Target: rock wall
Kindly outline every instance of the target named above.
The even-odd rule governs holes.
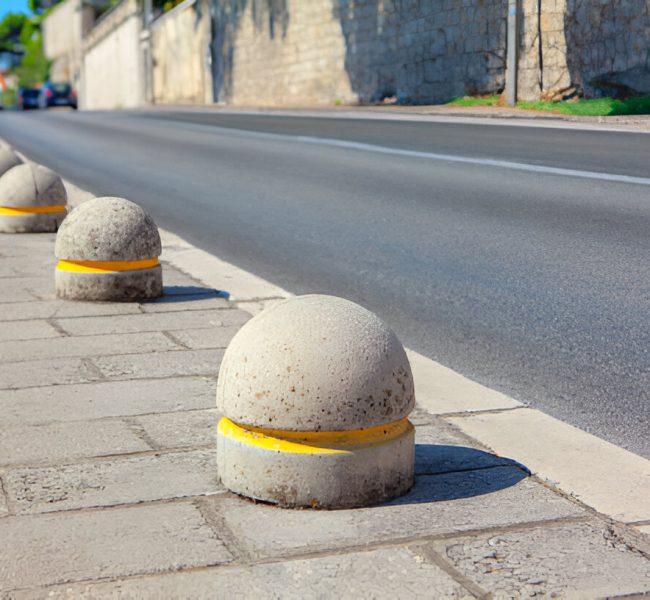
[[[114,109],[135,107],[143,104],[143,57],[140,45],[142,18],[137,0],[125,0],[103,16],[85,39],[82,83],[81,106],[86,109]]]
[[[590,97],[636,93],[650,94],[650,0],[522,0],[522,37],[520,49],[519,93],[521,98],[532,100],[542,96],[551,97],[574,92]]]
[[[219,62],[214,82],[219,99],[234,104],[323,104],[378,101],[395,97],[398,101],[420,103],[438,102],[467,94],[494,93],[501,90],[504,84],[507,0],[212,0],[215,17],[215,57]]]
[[[171,103],[212,103],[212,81],[209,60],[211,37],[211,27],[209,7],[205,0],[188,0],[172,11],[158,18],[152,25],[153,85],[154,102],[158,104]]]

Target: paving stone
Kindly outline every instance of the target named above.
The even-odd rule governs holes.
[[[3,322],[0,328],[0,343],[10,341],[24,340],[50,338],[57,337],[61,335],[54,327],[44,320],[30,320],[32,321],[9,322]],[[3,352],[2,347],[0,347],[0,360],[3,358]]]
[[[388,598],[420,598],[431,597],[455,599],[474,598],[464,588],[437,566],[426,561],[416,550],[408,548],[388,548],[362,552],[226,569],[215,568],[185,573],[161,575],[116,582],[92,584],[79,584],[47,590],[47,598],[125,598],[207,598],[216,597],[237,599],[248,598],[281,598],[285,600],[321,599],[334,598],[345,600]],[[15,598],[37,598],[36,593],[18,593]]]
[[[226,563],[231,559],[231,555],[212,530],[206,525],[197,509],[189,502],[125,508],[124,507],[91,512],[9,517],[0,520],[0,540],[11,540],[11,544],[0,544],[0,592],[89,579],[97,577],[118,577]]]
[[[99,303],[71,302],[60,300],[49,300],[37,301],[22,302],[9,302],[0,304],[0,321],[13,321],[33,319],[48,319],[53,317],[105,315],[126,314],[140,314],[139,305],[130,303]]]
[[[66,319],[59,319],[58,324],[68,333],[74,335],[95,335],[100,334],[171,330],[213,327],[236,324],[238,310],[199,310],[182,312],[170,312],[134,315],[121,315],[109,317],[101,317]]]
[[[101,357],[93,359],[94,364],[98,366],[105,377],[115,379],[130,379],[179,376],[183,375],[190,376],[202,375],[212,377],[217,375],[224,350],[189,350],[150,354],[136,354],[127,356]]]
[[[5,278],[0,283],[0,303],[27,302],[36,300],[37,296],[31,293],[27,289],[14,284],[15,279]]]
[[[235,334],[239,331],[240,326],[231,326],[229,327],[221,327],[201,329],[193,329],[177,331],[169,331],[173,336],[189,348],[194,349],[226,348]]]
[[[0,293],[0,301],[5,302],[10,301],[5,298],[5,291],[11,292],[13,290],[28,290],[32,296],[37,297],[54,296],[54,288],[53,271],[50,276],[15,277],[2,279],[2,290]]]
[[[363,509],[328,511],[291,511],[251,502],[231,495],[210,500],[222,516],[232,534],[256,557],[272,557],[288,552],[334,549],[391,539],[396,540],[436,534],[445,534],[492,527],[503,527],[521,523],[585,515],[581,508],[529,479],[521,480],[521,471],[506,466],[476,471],[417,477],[414,489],[405,497],[384,505]]]
[[[0,343],[0,362],[18,362],[33,359],[44,359],[50,356],[65,357],[90,357],[100,355],[126,355],[134,353],[168,351],[181,349],[182,347],[160,332],[142,332],[144,333],[110,335],[62,337],[44,343],[39,340],[31,340]]]
[[[0,465],[40,463],[54,463],[75,458],[101,456],[150,450],[151,448],[125,423],[117,420],[113,421],[99,421],[62,423],[34,426],[0,427]]]
[[[191,288],[185,287],[171,288],[165,287],[165,295],[161,298],[155,301],[144,303],[141,306],[142,312],[147,313],[170,312],[226,309],[230,308],[230,304],[225,298],[218,296],[216,292],[206,289],[203,293],[199,293],[202,288]]]
[[[4,490],[2,479],[0,479],[0,517],[6,516],[8,513],[8,508],[5,495]]]
[[[194,447],[204,445],[214,444],[216,449],[216,432],[220,415],[215,409],[187,412],[182,412],[143,416],[134,419],[145,431],[149,440],[154,444],[157,449],[188,447]]]
[[[100,460],[62,466],[39,468],[27,468],[9,471],[4,476],[6,491],[12,499],[17,513],[36,513],[92,507],[136,503],[148,501],[211,494],[223,489],[218,481],[215,449]]]
[[[436,543],[434,547],[464,575],[498,598],[544,597],[597,598],[650,592],[650,560],[632,549],[613,530],[602,523],[590,522],[550,526],[524,531],[485,535]]]
[[[0,390],[7,389],[19,389],[53,385],[80,383],[96,381],[102,377],[87,359],[75,358],[52,358],[48,360],[27,361],[19,363],[8,363],[0,364]]]
[[[212,379],[200,377],[181,377],[162,380],[148,379],[129,381],[117,381],[12,390],[0,390],[0,407],[1,421],[4,426],[15,425],[35,425],[58,421],[70,422],[150,413],[205,409],[214,407],[216,382]]]

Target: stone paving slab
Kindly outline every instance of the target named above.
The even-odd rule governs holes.
[[[5,591],[95,578],[117,577],[225,563],[231,561],[231,555],[211,528],[205,524],[198,510],[190,502],[94,511],[0,518],[0,539],[5,541],[0,547],[0,591]]]
[[[137,314],[141,312],[138,305],[125,303],[120,304],[75,302],[66,302],[62,300],[53,300],[36,301],[32,298],[29,302],[0,302],[0,322],[13,321],[24,321],[32,319],[48,319],[56,317],[131,314]],[[4,301],[4,292],[0,297]]]
[[[595,520],[583,523],[561,524],[528,530],[479,535],[475,537],[436,542],[431,545],[461,573],[498,598],[563,597],[592,599],[650,592],[650,571],[647,558],[630,547],[613,528]]]
[[[141,427],[150,443],[157,449],[191,447],[211,445],[216,450],[216,438],[217,426],[220,416],[214,408],[213,410],[169,413],[137,417],[132,420]],[[213,400],[215,395],[211,394]]]
[[[404,498],[377,507],[334,511],[292,511],[255,503],[229,495],[216,497],[206,500],[223,521],[228,529],[250,557],[257,559],[350,547],[389,540],[411,541],[417,537],[457,533],[470,530],[511,526],[532,521],[542,521],[585,516],[583,509],[524,477],[520,470],[509,466],[476,471],[417,477],[414,489]]]
[[[43,320],[34,320],[25,322],[4,322],[0,328],[0,343],[8,341],[39,339],[57,337],[63,335],[58,331],[49,323]]]
[[[0,390],[7,389],[15,389],[32,388],[42,386],[92,382],[104,378],[96,367],[94,367],[89,359],[81,358],[51,358],[46,360],[27,361],[16,363],[0,363]]]
[[[239,326],[223,326],[223,327],[200,329],[182,330],[172,330],[168,332],[177,340],[190,349],[203,349],[226,348],[232,338],[239,329]]]
[[[218,310],[197,310],[151,313],[136,315],[120,315],[108,317],[82,317],[71,319],[66,318],[56,320],[58,326],[70,335],[94,335],[186,329],[213,327],[242,324],[251,317],[241,311],[216,309]]]
[[[51,356],[64,357],[89,357],[101,355],[127,355],[133,353],[146,353],[180,350],[183,346],[161,332],[146,332],[130,334],[112,334],[69,337],[58,337],[46,345],[42,343],[42,338],[49,337],[44,335],[40,339],[35,339],[7,342],[0,342],[0,360],[6,363],[46,359]],[[55,329],[51,329],[59,336]]]
[[[83,508],[100,507],[212,494],[224,489],[217,478],[216,452],[211,448],[206,450],[152,454],[40,468],[27,468],[12,470],[3,477],[5,489],[17,514],[50,512]]]
[[[48,589],[48,598],[105,598],[109,599],[128,598],[224,598],[239,599],[262,598],[281,598],[285,600],[326,599],[356,600],[367,598],[421,598],[430,597],[460,599],[474,598],[471,594],[438,566],[429,562],[415,549],[406,547],[378,549],[361,552],[262,564],[248,567],[207,569],[186,573],[135,579],[111,583],[83,584]],[[13,596],[17,599],[38,598],[35,593],[19,593]]]
[[[36,425],[54,422],[70,422],[154,413],[163,413],[177,411],[191,411],[214,407],[215,378],[199,377],[180,377],[160,380],[150,379],[123,381],[107,381],[74,385],[64,385],[16,390],[0,390],[0,409],[2,427]]]
[[[133,429],[128,423],[117,420],[86,421],[82,425],[77,422],[27,426],[3,427],[0,439],[0,467],[8,465],[39,463],[55,463],[77,458],[100,456],[146,451],[153,449]]]
[[[224,350],[195,350],[138,354],[123,356],[106,356],[93,359],[93,363],[105,378],[112,379],[124,379],[157,378],[185,376],[214,376],[217,372]]]

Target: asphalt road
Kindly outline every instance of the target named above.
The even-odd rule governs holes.
[[[75,183],[102,195],[123,195],[144,205],[160,224],[201,247],[296,293],[321,292],[348,297],[379,313],[394,328],[405,344],[468,376],[650,459],[650,135],[637,133],[359,119],[234,115],[188,111],[140,113],[0,113],[0,135],[34,159],[55,169]]]

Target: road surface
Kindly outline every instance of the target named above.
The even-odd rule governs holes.
[[[222,258],[297,293],[320,292],[345,296],[381,314],[408,346],[473,379],[650,459],[650,134],[477,124],[233,114],[189,110],[183,111],[0,114],[0,134],[19,149],[79,185],[101,195],[122,195],[143,204],[161,225]]]

